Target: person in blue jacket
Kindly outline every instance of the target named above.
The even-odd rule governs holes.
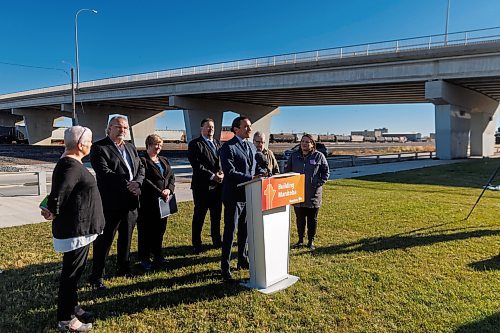
[[[322,203],[322,187],[328,179],[330,174],[328,164],[325,156],[320,152],[316,150],[316,144],[311,135],[305,134],[301,137],[300,148],[291,154],[288,160],[285,172],[296,172],[305,175],[305,201],[294,205],[298,235],[298,242],[293,246],[297,248],[304,246],[304,238],[306,226],[307,225],[308,242],[307,247],[311,250],[315,249],[314,243],[317,226],[317,216]]]

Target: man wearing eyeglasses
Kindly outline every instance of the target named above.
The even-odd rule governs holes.
[[[133,230],[137,221],[140,190],[145,173],[136,149],[133,145],[125,141],[125,137],[129,129],[128,120],[123,116],[116,116],[110,119],[107,129],[107,136],[103,139],[96,142],[92,145],[90,156],[91,164],[96,174],[98,188],[101,196],[106,224],[103,232],[94,243],[94,249],[92,273],[88,282],[96,289],[106,289],[103,280],[105,261],[114,239],[116,232],[118,232],[117,249],[117,276],[133,277],[130,268],[129,257]]]
[[[271,175],[275,175],[280,173],[279,170],[279,166],[274,154],[271,150],[265,148],[266,138],[265,134],[259,131],[254,133],[253,140],[254,145],[256,146],[257,152],[261,152],[265,156],[267,163],[267,169]]]

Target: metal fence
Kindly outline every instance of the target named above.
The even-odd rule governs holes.
[[[435,157],[435,152],[431,151],[426,152],[399,153],[389,154],[374,155],[354,156],[356,155],[348,156],[343,156],[329,157],[327,160],[329,165],[331,169],[346,167],[360,166],[365,165],[397,162],[414,160],[425,159],[431,159]]]

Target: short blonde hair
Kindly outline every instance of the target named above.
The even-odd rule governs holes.
[[[163,145],[163,140],[159,135],[155,134],[151,134],[149,135],[148,135],[145,141],[146,148],[153,145],[157,143],[162,143]]]

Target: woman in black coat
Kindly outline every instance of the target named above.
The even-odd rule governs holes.
[[[147,271],[153,268],[158,268],[167,263],[162,254],[162,245],[167,223],[167,217],[163,218],[160,217],[158,198],[167,199],[173,194],[175,187],[175,177],[167,159],[159,155],[163,145],[163,140],[157,134],[152,134],[147,137],[145,142],[147,153],[141,160],[145,168],[145,178],[141,189],[140,204],[138,223],[138,253],[142,268]],[[154,258],[151,262],[151,254]]]
[[[92,132],[87,127],[74,126],[67,129],[64,133],[65,152],[55,166],[52,178],[52,187],[46,203],[42,202],[40,206],[42,210],[41,214],[47,219],[52,221],[53,244],[56,251],[63,253],[63,261],[57,303],[57,326],[59,330],[85,332],[92,329],[92,323],[81,323],[91,320],[91,313],[82,309],[78,304],[77,291],[77,284],[85,268],[90,245],[103,230],[105,223],[100,195],[97,186],[96,180],[82,163],[82,158],[89,154],[92,143]]]

